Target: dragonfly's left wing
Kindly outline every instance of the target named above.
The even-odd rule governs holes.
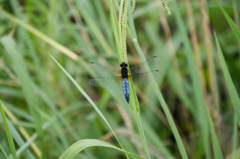
[[[121,75],[119,74],[120,72],[121,71],[112,67],[103,66],[103,65],[93,62],[92,61],[89,65],[92,70],[98,75],[96,76],[102,77],[100,76],[104,77],[115,76]]]
[[[122,84],[122,77],[120,76],[114,76],[110,77],[99,77],[91,78],[89,81],[90,84],[97,87],[101,87],[109,89],[113,89],[120,88],[120,87]]]
[[[156,71],[152,71],[141,73],[137,73],[131,74],[131,76],[135,85],[140,85],[147,84],[151,81],[155,79],[156,80],[158,80],[160,78],[161,72],[158,70],[154,70]],[[149,76],[153,76],[153,78],[152,78]]]

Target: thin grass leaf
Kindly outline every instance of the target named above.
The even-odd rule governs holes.
[[[230,73],[229,73],[227,65],[222,52],[218,39],[216,34],[214,34],[217,48],[219,58],[223,73],[224,77],[227,87],[228,91],[230,95],[231,100],[233,104],[234,109],[236,113],[238,121],[238,124],[240,124],[240,100],[235,87],[232,80]]]
[[[0,40],[1,42],[9,54],[11,58],[14,70],[21,82],[23,93],[26,99],[29,109],[34,120],[35,127],[39,135],[39,137],[41,144],[43,144],[43,140],[42,138],[43,134],[42,127],[41,129],[42,123],[41,118],[39,114],[36,109],[38,108],[38,105],[36,95],[35,97],[34,92],[31,85],[32,82],[28,73],[23,56],[20,52],[14,41],[11,37],[7,36],[0,38]]]
[[[85,148],[98,146],[111,148],[117,150],[126,154],[134,157],[139,159],[143,159],[142,158],[136,155],[121,149],[115,146],[111,145],[111,144],[100,140],[92,139],[83,139],[85,140],[81,140],[77,142],[71,146],[66,150],[63,153],[59,158],[60,159],[71,159],[75,156],[80,152],[85,149]]]
[[[221,149],[219,141],[217,136],[215,130],[213,122],[211,118],[211,116],[208,110],[208,113],[209,125],[212,138],[213,147],[214,153],[215,158],[218,159],[224,159]]]
[[[87,107],[86,104],[82,105],[79,103],[78,103],[75,105],[70,106],[63,110],[59,113],[59,116],[54,116],[48,121],[44,123],[42,127],[44,131],[45,130],[47,129],[51,126],[51,122],[55,122],[59,119],[57,118],[64,118],[65,115],[72,112],[80,109],[83,108]],[[17,151],[17,155],[21,155],[31,144],[33,142],[37,139],[38,135],[37,133],[33,133],[32,135],[27,142],[24,143]],[[88,155],[87,157],[89,157]]]
[[[119,60],[121,57],[119,56],[121,51],[120,48],[120,44],[119,31],[119,27],[116,15],[114,6],[112,0],[108,0],[110,9],[111,20],[112,26],[114,33],[116,47],[117,47],[118,56]]]
[[[235,23],[227,13],[221,5],[217,0],[213,0],[218,6],[221,10],[229,24],[238,40],[240,41],[240,31],[238,27]]]
[[[233,135],[233,139],[232,154],[231,159],[233,159],[237,158],[235,155],[236,150],[237,152],[238,144],[238,121],[237,116],[235,113],[234,120]]]
[[[6,159],[9,159],[1,144],[0,145],[0,149],[4,155]]]
[[[113,51],[109,45],[105,38],[97,26],[94,20],[93,19],[89,14],[88,10],[86,9],[86,5],[82,5],[85,3],[80,3],[80,1],[76,0],[78,1],[75,1],[77,5],[79,8],[78,10],[81,14],[91,30],[94,35],[99,42],[102,46],[106,53],[110,56],[114,55],[113,54]]]
[[[8,120],[9,127],[11,131],[12,136],[19,147],[22,147],[24,144],[24,140],[23,140],[21,135],[13,125],[11,122],[11,121]],[[27,159],[35,159],[34,155],[29,151],[31,150],[26,149],[24,152],[25,155]],[[6,108],[4,108],[6,104],[5,103],[7,102],[3,102],[2,105],[4,109]],[[21,156],[21,154],[18,154],[16,151],[17,155],[17,156]]]
[[[185,149],[183,144],[179,133],[173,119],[166,103],[163,97],[155,80],[153,80],[153,86],[159,100],[161,104],[165,114],[166,114],[168,120],[174,136],[181,154],[182,158],[187,159],[188,157]],[[133,20],[132,14],[133,13],[129,12],[129,24],[130,26],[133,43],[139,55],[143,62],[144,61],[146,60],[139,44],[137,39],[135,27]]]
[[[114,135],[121,147],[123,148],[123,147],[118,138],[114,132],[112,128],[104,116],[92,100],[86,93],[78,84],[65,69],[57,62],[55,58],[50,55],[51,57],[57,64],[61,69],[73,83],[83,95],[89,102],[100,116],[105,122]]]
[[[42,88],[47,92],[47,87],[46,82],[44,78],[43,71],[41,68],[40,60],[39,59],[39,55],[34,47],[34,45],[30,37],[28,32],[24,29],[23,28],[19,28],[18,32],[19,34],[19,36],[24,43],[26,43],[26,44],[29,49],[30,54],[36,67],[38,74],[38,78],[41,83]],[[13,9],[15,14],[22,20],[24,20],[19,8],[18,3],[16,0],[10,0],[10,3]]]
[[[177,21],[178,26],[182,35],[182,40],[184,44],[184,51],[186,56],[192,82],[193,92],[194,101],[197,107],[199,116],[201,118],[198,118],[201,126],[201,131],[202,135],[205,154],[206,158],[209,159],[211,158],[210,146],[209,137],[208,118],[207,112],[206,108],[207,108],[204,102],[204,98],[203,91],[201,87],[201,84],[196,64],[195,59],[191,45],[191,43],[188,37],[188,35],[185,23],[182,18],[180,10],[176,0],[173,0],[173,5],[174,15]]]
[[[1,9],[0,8],[0,13],[9,19],[18,24],[35,35],[45,41],[49,44],[51,45],[57,49],[61,51],[68,56],[73,59],[76,60],[78,59],[78,56],[76,54],[65,47],[53,40],[38,30],[30,25],[17,18],[5,11]]]
[[[8,124],[7,119],[4,112],[1,102],[0,100],[0,107],[1,117],[3,121],[6,133],[8,140],[8,141],[10,148],[12,154],[14,159],[18,159],[17,154],[16,156],[16,151],[14,143],[10,129]],[[2,148],[2,146],[1,149],[4,154],[5,156],[6,154],[5,152]]]

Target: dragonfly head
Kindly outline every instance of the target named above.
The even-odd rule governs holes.
[[[120,67],[125,68],[129,65],[125,62],[122,62],[120,65]]]

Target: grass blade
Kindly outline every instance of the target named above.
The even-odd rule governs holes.
[[[4,155],[6,159],[9,159],[6,153],[0,143],[0,149]]]
[[[213,147],[215,158],[220,159],[224,159],[221,149],[218,138],[217,137],[214,126],[213,122],[211,118],[211,116],[208,110],[208,113],[209,125],[212,138]]]
[[[161,92],[160,91],[156,82],[153,82],[154,88],[160,102],[169,122],[171,128],[179,149],[182,156],[182,158],[187,159],[188,157],[183,144],[179,133],[173,119],[166,103],[163,97]],[[129,20],[132,37],[133,43],[139,55],[143,62],[144,61],[146,60],[139,44],[137,38],[135,27],[133,20],[132,14],[133,13],[129,12]]]
[[[231,159],[238,158],[235,156],[235,152],[237,152],[238,144],[238,123],[236,114],[235,113],[234,120],[233,135],[233,143],[232,150]]]
[[[8,140],[8,141],[12,155],[14,159],[18,159],[17,154],[16,156],[16,151],[12,136],[7,120],[7,119],[4,112],[1,102],[0,100],[0,109],[1,115],[4,125]],[[6,156],[5,150],[4,152],[1,146],[1,149],[5,156]]]
[[[111,20],[112,26],[114,33],[115,41],[117,49],[117,52],[121,53],[119,52],[121,52],[120,47],[119,30],[119,27],[117,19],[115,12],[114,6],[112,0],[108,0],[109,2],[110,12],[111,16]],[[118,55],[119,60],[121,58],[119,54],[118,54],[119,56]]]
[[[228,68],[222,52],[218,39],[216,34],[215,33],[215,38],[218,54],[219,58],[223,73],[226,84],[230,95],[231,100],[233,104],[234,109],[236,113],[238,121],[238,124],[240,124],[240,100],[234,85],[230,74],[228,70]]]
[[[11,62],[12,62],[14,70],[16,73],[21,82],[22,86],[23,93],[26,99],[29,109],[34,120],[35,127],[38,133],[39,133],[40,141],[40,142],[43,148],[43,139],[42,141],[43,132],[41,127],[42,123],[40,115],[36,110],[38,106],[37,99],[32,88],[31,84],[32,82],[28,73],[27,68],[25,64],[24,59],[22,55],[16,45],[14,40],[10,37],[8,36],[6,36],[1,38],[1,42],[9,54],[11,58]]]
[[[24,29],[23,28],[19,28],[18,33],[19,33],[19,37],[21,37],[21,40],[24,41],[29,49],[29,50],[31,57],[32,58],[37,69],[38,75],[39,80],[41,83],[42,88],[46,90],[44,91],[47,91],[47,88],[43,73],[41,69],[40,61],[39,60],[39,56],[36,51],[34,47],[34,45],[30,37],[28,32]],[[18,4],[16,0],[10,0],[10,3],[13,9],[15,14],[22,20],[23,20],[23,17],[18,6]]]
[[[203,139],[203,143],[205,154],[207,159],[210,159],[211,157],[210,147],[209,138],[208,118],[207,112],[206,108],[207,108],[204,102],[204,98],[203,91],[201,87],[201,84],[196,64],[193,52],[186,28],[186,24],[185,26],[182,16],[181,18],[181,13],[178,5],[176,0],[173,0],[174,15],[177,21],[178,26],[182,35],[182,39],[184,44],[185,57],[186,56],[189,69],[189,73],[191,77],[193,90],[193,95],[195,103],[198,109],[200,119],[199,121],[201,125],[201,131]]]
[[[5,11],[1,9],[0,8],[0,13],[9,19],[21,26],[27,30],[31,32],[38,37],[45,41],[52,46],[53,46],[64,53],[65,54],[71,58],[75,60],[79,59],[78,58],[78,56],[76,54],[65,47],[53,40],[38,30],[30,25],[17,18]]]
[[[220,3],[216,0],[213,0],[218,6],[221,10],[229,24],[238,40],[240,41],[240,31],[238,27],[235,23],[223,8]]]
[[[84,149],[90,147],[98,146],[111,148],[117,150],[126,154],[132,156],[136,158],[142,159],[142,158],[129,152],[128,152],[117,147],[112,145],[111,144],[100,140],[92,139],[83,139],[85,140],[81,140],[77,142],[71,146],[66,150],[64,152],[59,158],[60,159],[71,159],[80,152]]]
[[[104,116],[92,100],[86,93],[78,84],[65,69],[57,62],[55,58],[50,55],[51,57],[57,64],[61,69],[73,83],[83,95],[89,102],[100,116],[105,122],[108,126],[110,130],[111,130],[118,142],[122,148],[123,148],[123,147],[119,140],[114,132],[112,128]]]

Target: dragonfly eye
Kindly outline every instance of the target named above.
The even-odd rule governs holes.
[[[127,67],[127,63],[126,62],[122,62],[120,65],[120,67]]]

